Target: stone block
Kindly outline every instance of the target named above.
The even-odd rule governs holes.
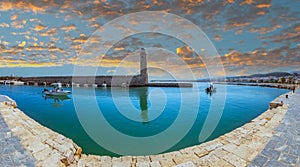
[[[150,167],[150,162],[137,162],[136,165],[136,167]]]
[[[199,158],[204,156],[210,153],[206,150],[202,148],[201,148],[197,147],[199,148],[193,149],[195,155],[196,154]]]
[[[262,166],[266,163],[268,159],[266,157],[259,155],[251,162],[255,165],[258,166]]]
[[[136,159],[137,159],[137,163],[146,162],[150,163],[150,157],[148,156],[137,156]]]
[[[50,156],[52,154],[52,150],[49,148],[45,148],[47,149],[44,149],[38,152],[34,153],[33,154],[34,158],[38,160],[39,161],[43,160]]]
[[[229,153],[225,155],[224,155],[223,159],[231,164],[235,166],[245,166],[247,165],[246,161],[234,154],[230,153]]]
[[[175,166],[173,167],[196,167],[194,163],[192,161],[188,161],[183,163],[182,163]]]
[[[129,162],[131,163],[133,159],[133,157],[131,156],[123,156],[121,157],[122,161]]]
[[[153,161],[151,162],[150,163],[150,167],[161,167],[161,163],[160,165],[159,161]]]
[[[238,147],[234,144],[230,143],[231,144],[224,145],[222,148],[228,152],[233,153],[237,148]]]
[[[155,161],[159,161],[163,159],[166,159],[161,155],[163,154],[160,154],[156,155],[150,155],[149,157],[152,162]]]
[[[288,164],[292,164],[290,165],[295,164],[296,164],[298,157],[293,155],[287,154],[281,154],[278,160],[282,162]]]
[[[188,161],[196,160],[200,157],[196,156],[193,152],[193,154],[184,154],[181,156],[173,158],[173,160],[176,164],[180,164]]]
[[[220,159],[216,161],[211,164],[212,167],[233,167],[235,166],[222,159]]]
[[[211,151],[222,146],[223,146],[223,144],[219,142],[213,142],[211,143],[204,148],[208,151]]]
[[[120,162],[122,161],[116,162],[118,161],[114,162],[113,160],[112,165],[112,167],[131,167],[131,163],[127,161],[128,162]]]
[[[195,166],[199,167],[203,167],[201,166],[206,167],[212,166],[212,164],[205,158],[200,158],[192,162],[196,165]]]
[[[166,167],[170,167],[176,165],[172,159],[164,159],[160,160],[160,162],[161,166]]]
[[[32,153],[36,153],[42,150],[49,148],[48,146],[41,142],[37,140],[32,139],[30,143],[29,141],[28,144],[27,149],[31,151]]]

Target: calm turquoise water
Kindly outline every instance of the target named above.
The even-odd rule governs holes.
[[[0,86],[0,94],[4,94],[9,96],[16,100],[19,108],[36,121],[45,126],[72,139],[83,148],[84,153],[117,156],[119,155],[105,149],[92,140],[86,133],[77,116],[84,114],[89,120],[90,125],[95,125],[94,130],[99,132],[99,138],[106,132],[98,126],[99,120],[92,114],[100,111],[111,126],[121,133],[136,137],[146,137],[161,133],[172,125],[179,115],[184,118],[185,122],[181,122],[183,127],[190,120],[196,119],[187,133],[179,142],[169,149],[162,152],[167,152],[198,144],[199,134],[207,116],[212,99],[221,96],[227,97],[221,119],[216,128],[207,140],[213,139],[238,127],[250,121],[266,110],[269,102],[278,96],[287,92],[287,90],[270,88],[228,85],[216,85],[217,92],[210,95],[203,92],[206,85],[201,83],[195,85],[199,90],[188,88],[181,89],[177,88],[158,88],[146,87],[125,89],[119,88],[113,90],[109,89],[99,88],[95,89],[96,96],[92,96],[94,89],[90,88],[76,88],[76,94],[70,95],[70,99],[60,99],[46,98],[41,94],[43,87],[25,86]],[[194,109],[196,101],[194,96],[195,92],[200,94],[200,101],[199,110],[195,119],[189,110]],[[190,108],[180,112],[181,102],[185,97]],[[74,97],[79,105],[83,106],[84,110],[75,112]],[[94,97],[100,110],[98,110],[89,103]],[[226,95],[217,90],[226,87]],[[107,136],[113,139],[111,145],[116,144],[114,136]],[[183,98],[181,94],[188,94]],[[135,150],[140,148],[131,146]],[[174,136],[167,136],[171,139]],[[178,133],[182,130],[179,128]],[[159,148],[159,140],[157,144]],[[140,154],[148,154],[144,152]],[[79,103],[83,101],[86,103]]]

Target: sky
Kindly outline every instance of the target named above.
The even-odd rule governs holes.
[[[128,75],[137,73],[139,68],[138,59],[140,48],[146,48],[148,59],[149,73],[150,77],[159,76],[163,78],[169,70],[184,76],[188,67],[197,78],[207,77],[208,71],[208,64],[204,61],[205,53],[208,49],[215,50],[213,57],[221,62],[223,71],[215,72],[216,76],[237,76],[282,71],[291,72],[300,70],[300,0],[294,0],[213,0],[189,0],[167,1],[149,0],[141,1],[137,0],[123,1],[98,0],[88,1],[61,1],[57,0],[7,1],[1,0],[0,8],[0,76],[12,75],[21,76],[40,76],[73,75],[75,66],[81,66],[87,69],[91,67],[97,67],[97,75]],[[170,36],[170,34],[157,32],[157,27],[153,25],[153,30],[128,36],[120,36],[121,40],[108,46],[112,47],[104,54],[96,51],[103,45],[103,37],[98,35],[104,31],[109,34],[113,34],[113,30],[103,30],[105,25],[120,17],[143,11],[157,11],[175,15],[184,18],[200,28],[205,35],[201,37],[191,30],[190,37],[199,40],[198,44],[202,46],[209,44],[206,48],[202,48],[202,53],[178,38],[180,31],[184,32],[190,28],[179,21],[170,20],[165,22],[164,32],[171,32],[169,25],[178,32],[178,36]],[[129,27],[144,23],[136,18],[129,18],[126,23],[111,25],[123,30],[132,31]],[[92,49],[93,55],[84,59],[84,55]],[[154,17],[148,22],[156,22],[159,17]],[[185,62],[187,66],[182,65],[181,60]],[[92,47],[87,43],[93,43]],[[182,59],[173,58],[174,56]]]

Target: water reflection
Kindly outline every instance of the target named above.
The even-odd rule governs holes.
[[[148,123],[148,87],[143,87],[139,89],[137,89],[138,91],[139,99],[141,114],[140,113],[142,120],[143,123]]]
[[[50,101],[53,107],[58,108],[62,106],[63,106],[65,100],[66,101],[67,101],[71,99],[70,97],[66,96],[53,96],[45,95],[42,97],[46,100],[44,101]]]
[[[215,91],[208,91],[205,89],[206,94],[210,96],[211,96],[215,93],[217,92]]]
[[[91,108],[93,99],[95,97],[97,101],[98,105],[103,113],[110,113],[113,107],[124,116],[130,119],[138,122],[142,122],[144,124],[151,121],[148,110],[149,105],[148,98],[148,87],[138,87],[122,88],[118,87],[98,88],[76,88],[76,87],[72,89],[73,94],[72,95],[73,99],[79,99],[81,100],[76,102],[81,105],[88,106]]]

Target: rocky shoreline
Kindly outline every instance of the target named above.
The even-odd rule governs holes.
[[[298,85],[284,84],[268,83],[251,83],[235,82],[216,82],[216,84],[220,84],[233,85],[248,86],[257,86],[264,87],[277,88],[282,89],[295,90],[297,86]]]
[[[286,112],[288,106],[284,104],[273,109],[269,109],[250,122],[209,142],[168,153],[155,155],[143,156],[129,156],[115,157],[91,155],[82,154],[82,149],[75,143],[71,140],[41,125],[26,115],[12,103],[1,102],[0,113],[13,133],[20,138],[20,141],[24,148],[30,152],[36,161],[36,166],[133,166],[149,166],[153,167],[168,166],[247,166],[262,150],[274,134],[274,130],[280,123]],[[275,100],[286,95],[282,95],[275,99],[274,102],[279,100]]]

